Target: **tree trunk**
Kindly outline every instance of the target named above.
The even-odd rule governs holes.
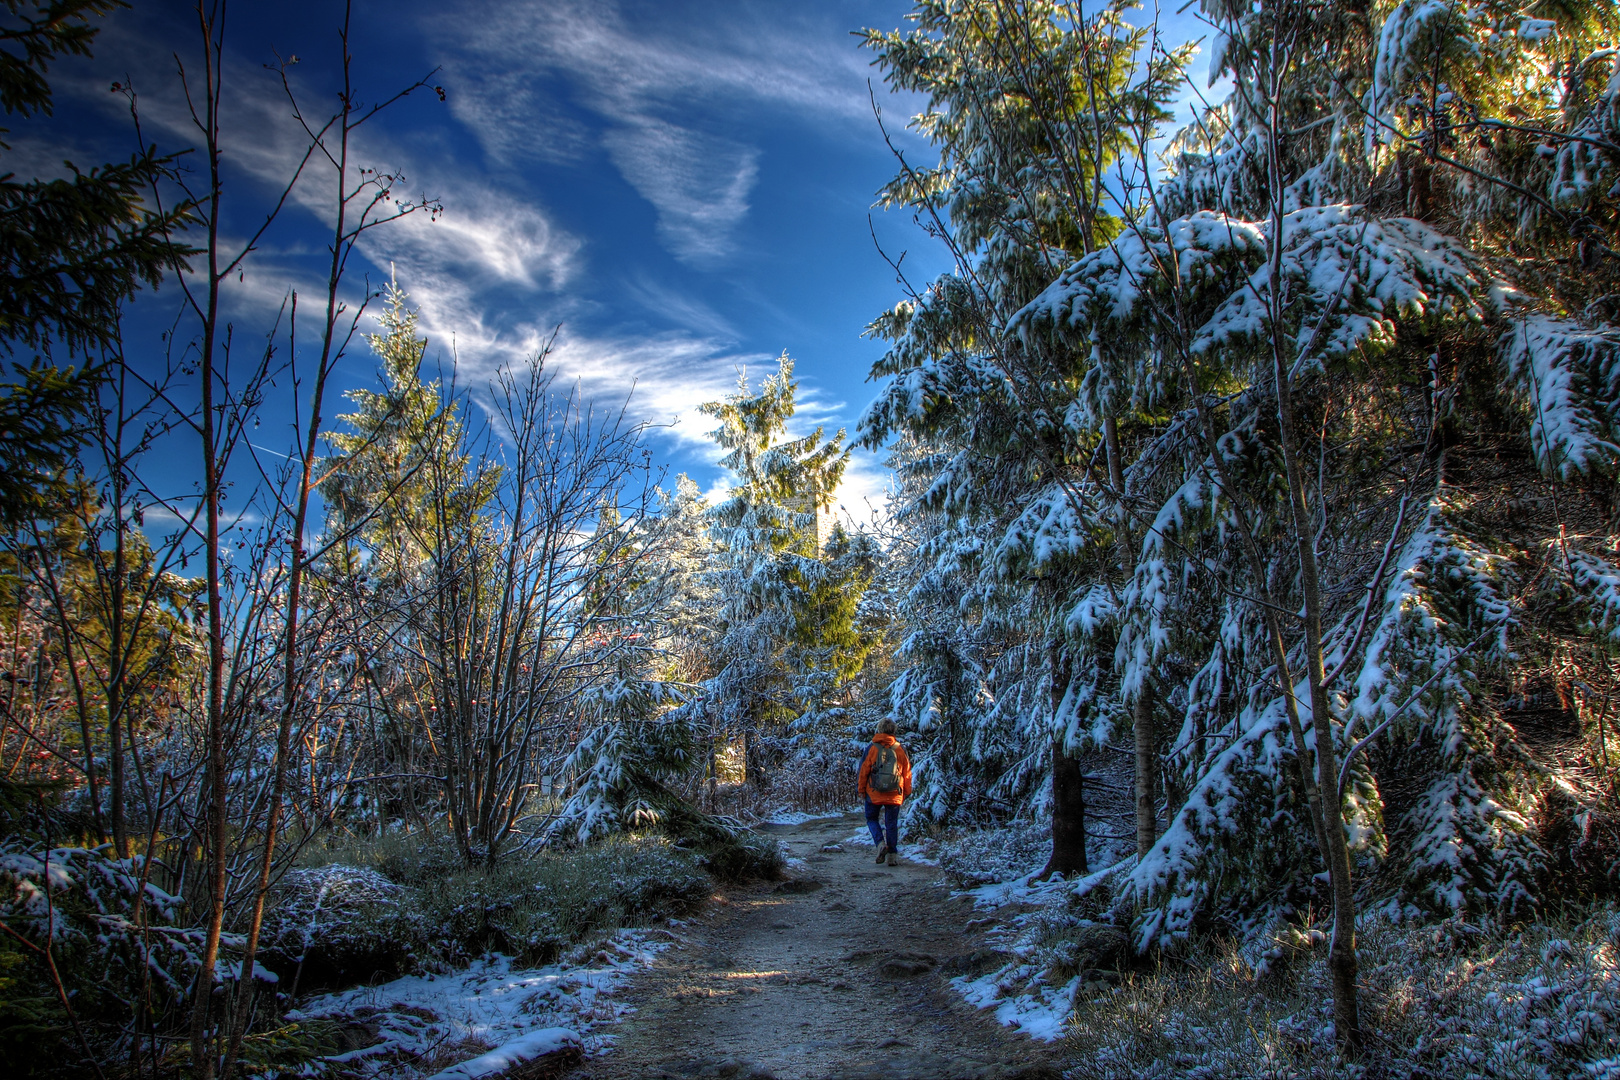
[[[1064,657],[1060,638],[1053,638],[1047,647],[1051,673],[1050,690],[1050,706],[1053,734],[1051,750],[1052,798],[1052,854],[1040,877],[1044,879],[1058,873],[1069,879],[1088,870],[1086,842],[1083,774],[1078,759],[1067,754],[1065,749],[1066,731],[1059,727],[1061,705],[1069,686],[1069,669]]]
[[[1139,860],[1146,858],[1157,839],[1157,824],[1155,798],[1157,783],[1157,742],[1154,727],[1152,691],[1144,684],[1134,706],[1135,778],[1135,807],[1137,852]]]
[[[1052,853],[1047,865],[1039,876],[1044,879],[1058,873],[1069,879],[1088,871],[1086,844],[1083,775],[1079,760],[1064,753],[1060,739],[1054,739],[1051,749],[1052,791]]]
[[[1154,723],[1152,690],[1144,682],[1133,708],[1133,733],[1135,753],[1134,793],[1138,860],[1145,859],[1157,839],[1157,825],[1155,795],[1158,785],[1157,738]],[[1123,505],[1125,481],[1116,420],[1111,415],[1104,418],[1104,441],[1109,478],[1120,507],[1119,555],[1121,568],[1126,577],[1130,577],[1135,538]]]
[[[1321,820],[1332,893],[1333,931],[1329,953],[1336,1041],[1346,1058],[1359,1057],[1362,1046],[1357,994],[1356,913],[1349,852],[1342,817],[1342,800],[1322,653],[1322,595],[1316,555],[1316,537],[1298,457],[1299,438],[1291,391],[1292,358],[1284,353],[1283,238],[1283,176],[1278,109],[1280,90],[1274,86],[1269,105],[1269,167],[1272,198],[1268,302],[1281,451],[1286,471],[1293,538],[1298,552],[1305,635],[1305,659],[1311,702],[1317,777],[1322,803]]]
[[[711,733],[709,741],[707,794],[708,798],[708,809],[710,813],[718,813],[718,770],[720,738],[719,733]]]
[[[125,641],[126,619],[127,553],[123,444],[125,365],[120,364],[111,473],[114,516],[114,552],[112,573],[108,592],[110,600],[108,618],[109,635],[107,697],[108,736],[110,755],[110,789],[109,798],[113,837],[120,859],[131,858],[125,811],[125,763],[121,731],[125,723],[126,646]]]
[[[228,882],[229,806],[224,724],[225,622],[220,542],[220,449],[217,444],[214,390],[219,298],[222,275],[218,260],[221,193],[219,131],[219,77],[214,57],[217,33],[222,40],[223,28],[199,8],[200,29],[204,46],[206,90],[204,128],[210,183],[207,198],[207,291],[200,334],[198,371],[201,394],[199,421],[203,466],[204,542],[207,654],[205,683],[207,756],[199,817],[203,823],[202,863],[206,867],[204,935],[200,961],[194,980],[190,1041],[194,1073],[198,1080],[212,1080],[219,1060],[210,1025]]]
[[[755,728],[744,731],[744,782],[754,782],[762,791],[767,785],[766,771],[763,765],[763,757],[759,733]]]

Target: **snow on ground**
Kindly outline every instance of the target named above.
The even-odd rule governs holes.
[[[1038,965],[1016,964],[979,977],[960,976],[952,979],[951,984],[970,1004],[982,1009],[993,1009],[998,1021],[1021,1031],[1033,1038],[1049,1042],[1062,1038],[1065,1024],[1072,1010],[1073,995],[1080,980],[1078,976],[1061,986],[1050,986],[1040,977]]]
[[[476,1080],[499,1075],[538,1058],[571,1048],[578,1048],[581,1043],[580,1037],[569,1028],[543,1028],[504,1044],[497,1049],[457,1064],[436,1074],[430,1080]]]
[[[951,986],[975,1007],[992,1011],[999,1022],[1048,1043],[1063,1037],[1081,978],[1077,976],[1054,983],[1052,938],[1076,920],[1064,910],[1077,885],[1060,878],[1035,881],[1049,854],[1050,836],[1039,823],[1011,823],[1003,827],[971,830],[921,838],[907,857],[944,868],[960,886],[952,895],[971,899],[975,909],[990,915],[978,922],[995,963],[994,969],[951,978]],[[1092,852],[1095,861],[1116,862],[1119,853],[1105,844]]]
[[[908,845],[903,842],[900,854],[902,859],[921,865],[939,867],[939,860],[936,853],[926,846],[916,845]]]
[[[1068,886],[1061,877],[1044,881],[1034,881],[1038,870],[1009,880],[993,882],[962,890],[954,894],[971,898],[976,909],[993,910],[1013,904],[1050,904],[1060,902],[1068,892]]]
[[[953,893],[958,896],[970,897],[976,910],[997,910],[1013,905],[1035,908],[1012,916],[1005,925],[987,930],[988,943],[1007,952],[1012,961],[988,973],[955,977],[950,984],[974,1007],[993,1010],[998,1021],[1042,1041],[1055,1041],[1063,1036],[1065,1023],[1070,1014],[1078,976],[1057,987],[1047,983],[1044,962],[1036,959],[1025,930],[1039,917],[1042,906],[1061,902],[1066,888],[1063,880],[1035,882],[1035,871],[1003,882],[992,882]]]
[[[289,1016],[293,1019],[329,1019],[376,1028],[376,1043],[330,1059],[359,1069],[361,1076],[413,1078],[444,1064],[447,1050],[465,1044],[469,1053],[486,1046],[508,1051],[521,1040],[564,1038],[554,1028],[576,1037],[587,1057],[604,1051],[615,1037],[604,1031],[630,1010],[612,997],[632,973],[647,966],[674,938],[667,931],[625,930],[571,961],[535,968],[516,967],[512,958],[496,953],[452,974],[408,976],[378,985],[317,997]]]
[[[859,806],[855,806],[826,812],[812,813],[795,810],[779,810],[762,819],[762,824],[777,825],[798,825],[813,821],[840,817],[859,810]]]

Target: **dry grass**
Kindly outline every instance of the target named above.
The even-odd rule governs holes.
[[[1511,930],[1489,930],[1456,921],[1416,928],[1386,925],[1370,927],[1361,939],[1361,1005],[1368,1046],[1360,1063],[1348,1065],[1334,1054],[1324,946],[1297,937],[1270,950],[1273,958],[1265,966],[1254,950],[1210,941],[1164,962],[1157,972],[1130,974],[1120,986],[1077,999],[1067,1040],[1068,1076],[1075,1078],[1175,1078],[1490,1077],[1504,1080],[1620,1076],[1620,970],[1615,943],[1620,921],[1609,907],[1578,916]]]

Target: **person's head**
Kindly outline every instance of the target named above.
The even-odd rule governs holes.
[[[878,722],[876,730],[878,734],[894,736],[896,734],[897,728],[893,720],[888,718],[884,718]]]

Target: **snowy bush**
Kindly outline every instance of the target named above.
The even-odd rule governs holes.
[[[1591,330],[1571,321],[1543,316],[1531,316],[1517,321],[1503,341],[1502,354],[1515,400],[1524,412],[1537,461],[1544,472],[1567,481],[1588,473],[1610,474],[1620,462],[1616,422],[1620,420],[1620,335],[1608,328]]]
[[[942,837],[935,850],[940,867],[958,884],[970,887],[1004,882],[1040,870],[1050,850],[1050,830],[1044,823],[1016,822],[1003,826],[953,830]]]
[[[779,876],[783,860],[776,841],[731,829],[712,842],[674,842],[665,837],[615,837],[586,846],[546,848],[530,856],[509,855],[491,867],[467,867],[446,835],[431,831],[341,842],[324,851],[312,849],[309,857],[342,860],[293,872],[266,921],[267,935],[273,926],[278,957],[293,956],[307,933],[313,946],[300,987],[347,985],[370,976],[364,965],[376,963],[378,971],[436,970],[494,951],[534,963],[550,962],[570,947],[626,927],[641,926],[681,912],[711,895],[714,880]],[[312,965],[345,975],[311,983]]]
[[[1607,1075],[1620,1051],[1620,954],[1616,953],[1613,909],[1599,909],[1583,920],[1511,932],[1455,918],[1421,928],[1376,922],[1361,934],[1362,976],[1369,1026],[1378,1033],[1361,1065],[1350,1073],[1334,1054],[1326,991],[1325,951],[1319,929],[1284,928],[1262,958],[1228,943],[1206,939],[1180,964],[1125,980],[1117,989],[1077,999],[1067,1045],[1076,1060],[1067,1075],[1086,1078],[1337,1077],[1347,1075],[1502,1077],[1573,1080]],[[1286,964],[1288,979],[1274,977]]]
[[[64,1061],[78,1060],[83,1050],[72,1034],[42,950],[48,948],[78,1021],[93,1034],[106,1034],[101,1025],[122,1025],[136,1001],[146,1000],[155,1013],[179,1005],[188,994],[199,964],[203,938],[200,931],[176,925],[180,901],[144,880],[140,859],[119,860],[105,848],[60,847],[48,851],[14,836],[0,840],[0,918],[11,931],[0,944],[0,1057],[23,1068],[54,1069],[56,1055]]]
[[[417,969],[426,957],[431,937],[415,892],[389,880],[377,871],[340,864],[291,871],[271,899],[262,931],[260,963],[279,974],[284,989],[312,990],[345,986],[378,978],[391,978]]]

